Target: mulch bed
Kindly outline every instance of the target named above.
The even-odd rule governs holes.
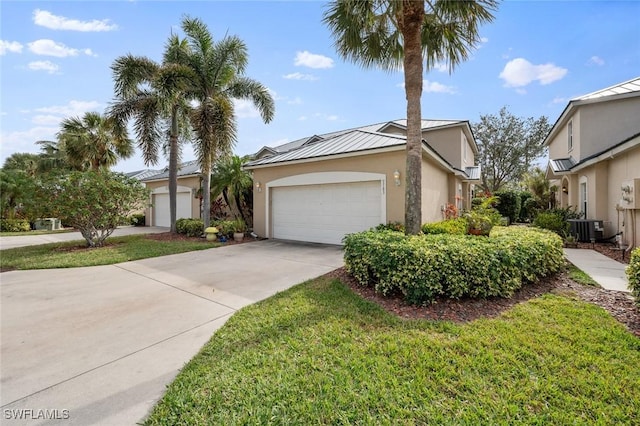
[[[627,264],[629,263],[630,253],[628,252],[624,253],[620,250],[616,250],[614,244],[602,243],[578,243],[576,248],[583,249],[592,249],[596,251],[619,262]]]
[[[401,295],[393,295],[386,297],[375,293],[374,288],[361,286],[343,267],[331,272],[326,276],[338,279],[347,285],[358,295],[377,304],[390,313],[402,318],[452,321],[456,323],[463,323],[482,318],[493,318],[517,304],[542,295],[546,293],[573,295],[587,302],[596,304],[606,310],[636,336],[640,337],[640,310],[634,303],[633,299],[629,294],[581,285],[568,278],[567,274],[562,272],[550,277],[546,277],[537,283],[527,285],[518,291],[510,298],[466,299],[439,299],[432,304],[423,306],[411,305],[404,301]]]

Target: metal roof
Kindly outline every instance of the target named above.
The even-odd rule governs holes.
[[[481,176],[481,171],[480,166],[474,166],[472,167],[465,167],[465,173],[468,177],[469,180],[480,180]]]
[[[568,172],[572,167],[576,165],[576,161],[571,157],[567,158],[556,159],[550,160],[549,164],[554,174],[555,173],[564,172]]]
[[[572,101],[578,101],[591,100],[595,99],[609,96],[627,94],[636,92],[640,92],[640,76],[631,80],[603,89],[594,92],[572,99]]]
[[[178,169],[178,177],[191,175],[195,175],[200,174],[200,164],[196,160],[192,160],[181,164]],[[149,176],[140,180],[145,181],[168,179],[169,175],[169,171],[167,166],[162,172]]]
[[[135,171],[133,172],[129,172],[125,173],[126,176],[132,178],[139,180],[143,180],[149,177],[157,174],[161,172],[161,170],[144,169],[144,170]]]
[[[279,163],[289,161],[328,156],[346,153],[363,151],[380,148],[403,145],[407,142],[405,136],[370,132],[357,129],[349,131],[338,135],[331,138],[322,140],[296,149],[272,156],[266,157],[252,161],[246,164],[247,167]]]

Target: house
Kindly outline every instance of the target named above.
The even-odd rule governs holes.
[[[244,168],[252,171],[254,184],[254,233],[269,238],[338,244],[346,234],[368,229],[381,223],[404,222],[405,207],[406,147],[406,120],[396,120],[326,134],[314,135],[275,147],[263,147]],[[453,204],[461,208],[469,208],[473,183],[479,183],[480,171],[475,162],[477,147],[468,121],[452,120],[422,120],[422,222],[441,221],[447,204]]]
[[[135,171],[133,172],[129,172],[125,173],[125,176],[134,179],[141,181],[151,176],[158,174],[162,172],[162,170],[144,169],[142,170]]]
[[[199,191],[201,186],[200,166],[197,161],[190,161],[181,164],[178,170],[177,189],[176,218],[201,218]],[[145,221],[147,226],[157,226],[170,227],[169,192],[168,186],[169,174],[168,167],[164,170],[146,177],[141,180],[151,192],[151,207],[147,208],[145,212]]]
[[[559,194],[558,204],[562,207],[574,206],[590,220],[602,220],[604,229],[602,237],[608,238],[622,231],[622,243],[638,247],[640,240],[640,77],[571,100],[555,123],[544,142],[549,150],[549,163],[547,169],[547,177],[553,185],[557,186]]]

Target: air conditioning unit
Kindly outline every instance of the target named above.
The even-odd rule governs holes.
[[[604,238],[604,228],[602,220],[571,219],[567,221],[570,223],[570,231],[571,235],[577,236],[577,240],[580,242],[588,242],[600,240]]]
[[[625,209],[640,209],[640,178],[636,178],[628,181],[624,181],[621,186],[621,199],[619,204]]]

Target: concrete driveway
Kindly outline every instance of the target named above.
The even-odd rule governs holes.
[[[62,232],[58,233],[35,235],[5,236],[0,237],[0,249],[7,249],[28,246],[70,241],[79,240],[84,240],[80,232]],[[164,227],[142,227],[124,226],[116,229],[111,236],[118,236],[159,233],[168,232],[170,228]]]
[[[1,317],[0,415],[2,424],[39,424],[49,416],[67,419],[57,423],[76,424],[132,425],[143,419],[181,368],[236,310],[343,265],[341,247],[290,243],[268,240],[106,266],[55,270],[11,271],[0,274]]]

